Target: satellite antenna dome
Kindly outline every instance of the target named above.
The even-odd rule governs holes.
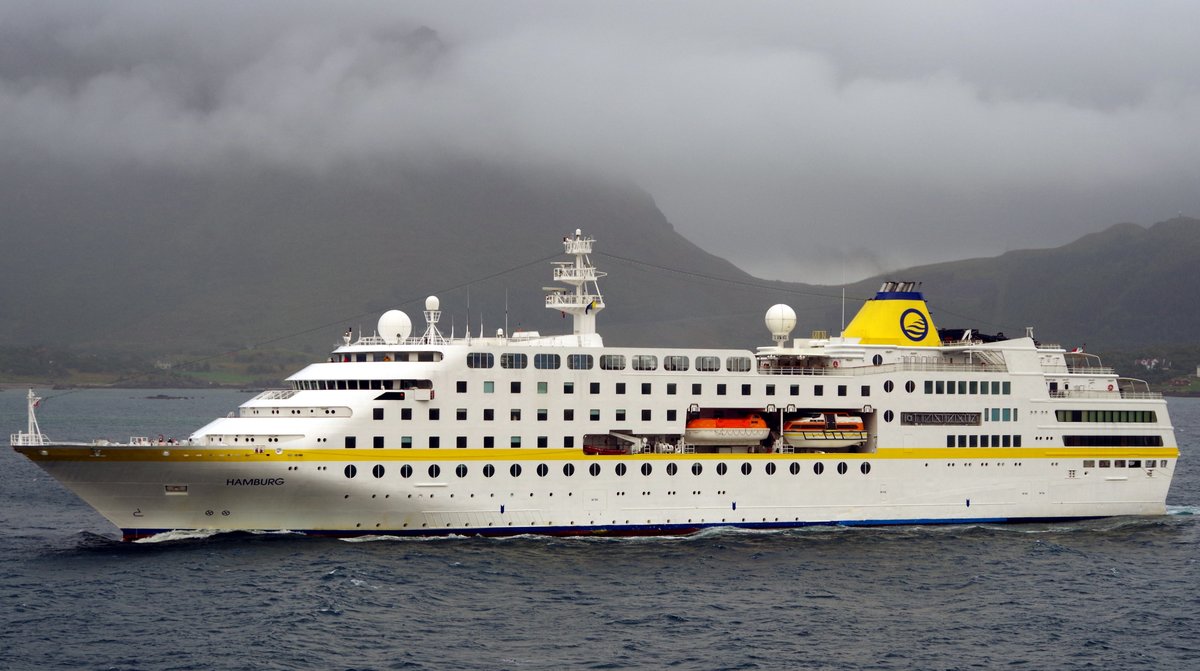
[[[774,340],[782,342],[787,339],[796,324],[796,313],[791,307],[785,304],[776,304],[769,308],[765,316],[765,323]]]
[[[439,299],[435,296],[429,296],[425,301],[425,310],[430,311],[436,311],[440,309],[440,303]]]
[[[378,320],[377,331],[387,344],[392,345],[402,343],[410,336],[412,329],[412,323],[407,314],[400,310],[393,309],[384,313]]]

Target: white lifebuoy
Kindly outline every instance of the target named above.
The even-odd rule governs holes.
[[[835,360],[832,362],[832,366],[836,368],[839,367],[839,361]]]
[[[1112,384],[1109,384],[1107,388],[1108,391],[1113,391],[1114,387]]]

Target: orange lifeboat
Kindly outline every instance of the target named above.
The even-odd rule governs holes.
[[[690,444],[723,445],[754,445],[767,438],[770,432],[769,427],[759,414],[749,414],[744,416],[730,417],[707,417],[690,420],[687,424],[685,432],[685,441]]]

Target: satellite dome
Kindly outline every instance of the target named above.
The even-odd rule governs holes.
[[[787,339],[796,324],[796,313],[791,307],[785,304],[776,304],[769,308],[765,316],[765,324],[775,340],[782,341]]]
[[[425,310],[430,311],[436,311],[440,309],[440,303],[439,299],[435,296],[428,296],[425,302]]]
[[[412,323],[407,314],[400,310],[394,309],[386,312],[379,318],[377,331],[387,344],[399,344],[408,338],[412,330]]]

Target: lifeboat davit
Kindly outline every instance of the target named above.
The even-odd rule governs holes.
[[[867,438],[862,418],[848,413],[816,413],[812,415],[787,422],[783,429],[783,436],[786,443],[794,447],[811,448],[835,448],[846,447],[863,443]]]
[[[717,445],[755,445],[769,436],[770,430],[763,418],[758,413],[737,417],[705,418],[692,419],[688,422],[684,434],[685,442],[692,444]]]

